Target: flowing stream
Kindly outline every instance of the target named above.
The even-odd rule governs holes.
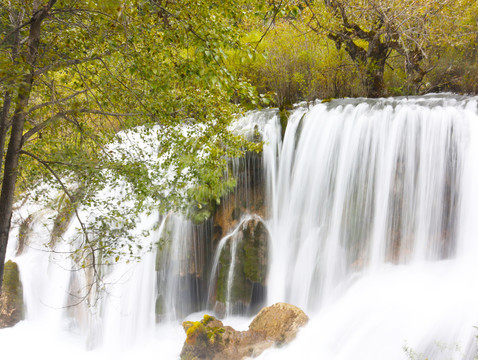
[[[246,222],[255,219],[265,222],[269,237],[265,306],[281,301],[300,306],[310,317],[310,322],[289,346],[264,352],[260,359],[456,359],[477,359],[478,290],[478,98],[447,95],[373,100],[361,99],[334,100],[330,103],[300,104],[290,113],[286,131],[282,137],[278,113],[274,111],[254,112],[239,122],[238,129],[248,128],[262,133],[265,143],[261,161],[263,173],[255,181],[265,182],[266,208],[264,219],[245,212],[231,232],[212,242],[215,232],[212,219],[199,226],[176,215],[145,214],[138,227],[145,230],[155,223],[161,224],[142,241],[153,246],[153,251],[143,253],[141,262],[119,263],[105,271],[106,287],[76,306],[75,290],[88,287],[88,275],[68,271],[72,266],[67,243],[55,244],[55,252],[45,251],[47,242],[51,248],[52,214],[37,205],[25,205],[20,209],[17,222],[30,218],[27,248],[19,252],[18,226],[13,230],[7,256],[20,264],[27,318],[12,328],[0,330],[0,350],[3,355],[56,359],[68,358],[115,359],[178,359],[185,336],[180,324],[184,318],[198,320],[205,308],[212,309],[220,257],[227,247],[232,260],[227,269],[225,315],[233,315],[231,297],[238,265],[235,260],[241,238],[236,236]],[[250,318],[227,316],[223,323],[246,329]],[[72,239],[78,226],[73,222],[62,237]],[[239,185],[234,201],[243,196]]]

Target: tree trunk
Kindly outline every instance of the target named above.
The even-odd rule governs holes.
[[[389,48],[386,44],[382,43],[379,36],[371,34],[368,40],[368,48],[357,45],[349,33],[329,33],[328,38],[334,41],[338,50],[344,46],[345,50],[357,67],[363,78],[363,84],[365,88],[367,97],[375,98],[384,96],[385,92],[384,75],[385,64],[388,56]]]
[[[12,127],[8,145],[3,173],[3,179],[0,197],[0,295],[3,282],[3,277],[5,258],[11,224],[15,187],[18,174],[18,164],[23,143],[22,140],[27,108],[31,93],[34,76],[34,68],[37,58],[41,29],[41,25],[56,0],[50,0],[45,6],[34,12],[30,25],[27,49],[25,56],[26,63],[30,65],[30,69],[29,73],[25,74],[18,88],[18,93],[15,105],[15,111],[11,121]]]
[[[3,166],[4,151],[6,140],[7,133],[9,124],[8,125],[8,121],[12,99],[12,93],[7,89],[4,95],[4,100],[2,110],[0,116],[0,173]],[[14,65],[16,62],[16,58],[18,57],[20,41],[20,26],[23,19],[23,13],[16,14],[12,14],[12,25],[13,29],[17,29],[12,36],[14,38],[11,42],[11,51],[13,63]]]
[[[364,80],[367,96],[367,97],[372,98],[376,98],[381,97],[385,95],[384,71],[385,65],[385,57],[380,59],[370,59],[367,65],[365,77],[365,82]]]

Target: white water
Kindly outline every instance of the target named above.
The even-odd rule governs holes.
[[[447,359],[475,358],[475,339],[478,320],[478,290],[475,284],[478,277],[476,227],[478,223],[477,172],[478,160],[476,127],[478,123],[476,98],[464,100],[431,96],[424,99],[400,99],[359,102],[346,100],[296,110],[291,117],[283,144],[271,143],[269,159],[279,150],[278,163],[269,163],[272,245],[268,303],[286,301],[302,307],[311,317],[311,323],[288,348],[264,353],[263,359],[316,358],[321,359],[406,359],[404,346],[408,347],[412,358]]]
[[[478,261],[478,190],[478,120],[476,98],[455,98],[447,96],[368,101],[348,100],[297,108],[292,114],[282,143],[277,119],[267,116],[264,131],[267,141],[264,152],[269,199],[270,261],[267,302],[287,301],[303,308],[311,318],[309,325],[299,333],[297,340],[285,348],[264,352],[261,359],[406,359],[405,345],[413,352],[411,359],[473,359],[475,355],[474,326],[478,325]],[[172,241],[162,258],[159,273],[155,272],[155,254],[144,255],[142,263],[119,264],[107,274],[111,287],[93,308],[82,306],[67,311],[61,308],[72,301],[65,293],[71,290],[72,277],[67,258],[35,250],[33,245],[22,255],[14,257],[15,241],[10,243],[9,254],[20,265],[28,318],[13,328],[0,331],[2,355],[57,359],[69,358],[114,359],[140,358],[177,359],[185,336],[180,324],[184,312],[192,306],[181,301],[185,290],[175,275],[186,272],[184,259],[194,252],[190,243],[192,224],[174,216],[168,225],[164,224],[146,240],[155,243],[166,229]],[[48,230],[38,225],[30,244],[49,241]],[[159,293],[165,307],[162,324],[155,323],[155,302]],[[224,322],[243,328],[248,321],[228,318]],[[141,228],[149,228],[154,219],[144,217]],[[86,285],[79,274],[75,279],[78,288]],[[46,214],[36,212],[39,225]],[[219,251],[231,237],[227,237],[218,246]],[[254,115],[248,122],[257,123]]]

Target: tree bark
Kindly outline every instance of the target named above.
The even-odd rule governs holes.
[[[336,43],[336,46],[339,50],[343,45],[345,50],[352,60],[355,63],[363,77],[363,85],[364,85],[367,97],[374,98],[384,96],[385,92],[384,74],[386,59],[387,61],[389,49],[387,45],[381,42],[379,38],[376,39],[372,38],[367,40],[368,44],[368,51],[356,44],[350,36],[350,34],[344,33],[329,33],[327,37]]]
[[[34,79],[34,66],[37,60],[41,31],[41,26],[43,21],[47,16],[50,10],[56,2],[56,0],[50,0],[47,4],[35,11],[32,17],[30,24],[27,46],[27,50],[25,56],[26,61],[30,66],[30,71],[24,75],[20,84],[19,84],[17,97],[15,103],[15,110],[11,121],[12,127],[5,159],[5,164],[3,172],[3,179],[0,197],[0,295],[3,282],[3,275],[5,258],[12,218],[15,187],[18,174],[18,166],[21,150],[23,145],[22,140],[27,108],[31,92]]]
[[[377,63],[369,64],[366,72],[365,87],[366,89],[367,97],[372,98],[376,98],[381,97],[385,95],[384,70],[384,62],[380,61]]]
[[[2,110],[0,116],[0,173],[3,166],[4,151],[6,140],[7,133],[9,125],[8,121],[12,99],[11,91],[7,89],[4,95],[4,100]],[[23,14],[18,13],[14,13],[11,17],[12,21],[12,25],[13,29],[16,29],[12,35],[13,40],[11,42],[11,51],[12,61],[14,65],[18,56],[20,43],[20,26],[23,19]]]

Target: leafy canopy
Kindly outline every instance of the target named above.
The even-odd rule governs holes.
[[[222,179],[227,157],[239,156],[245,149],[258,150],[261,144],[253,144],[228,130],[229,124],[242,110],[234,101],[241,98],[255,99],[255,89],[225,65],[230,51],[251,53],[251,46],[240,41],[244,34],[244,24],[253,12],[252,2],[226,0],[219,3],[207,1],[169,1],[151,0],[119,1],[57,0],[42,23],[38,55],[34,64],[26,62],[26,39],[30,36],[28,24],[41,6],[47,6],[47,0],[10,2],[0,5],[1,26],[0,31],[0,93],[18,97],[24,73],[33,72],[32,87],[27,108],[21,109],[26,115],[17,191],[24,196],[37,184],[47,182],[69,193],[71,207],[86,206],[108,210],[97,214],[87,230],[99,239],[110,238],[110,246],[134,227],[139,214],[158,207],[162,210],[182,210],[219,200],[235,183]],[[84,245],[91,251],[101,248],[93,245],[90,241]],[[13,116],[14,106],[8,110],[8,119]],[[7,147],[10,130],[5,131]],[[7,104],[4,96],[0,105]]]

